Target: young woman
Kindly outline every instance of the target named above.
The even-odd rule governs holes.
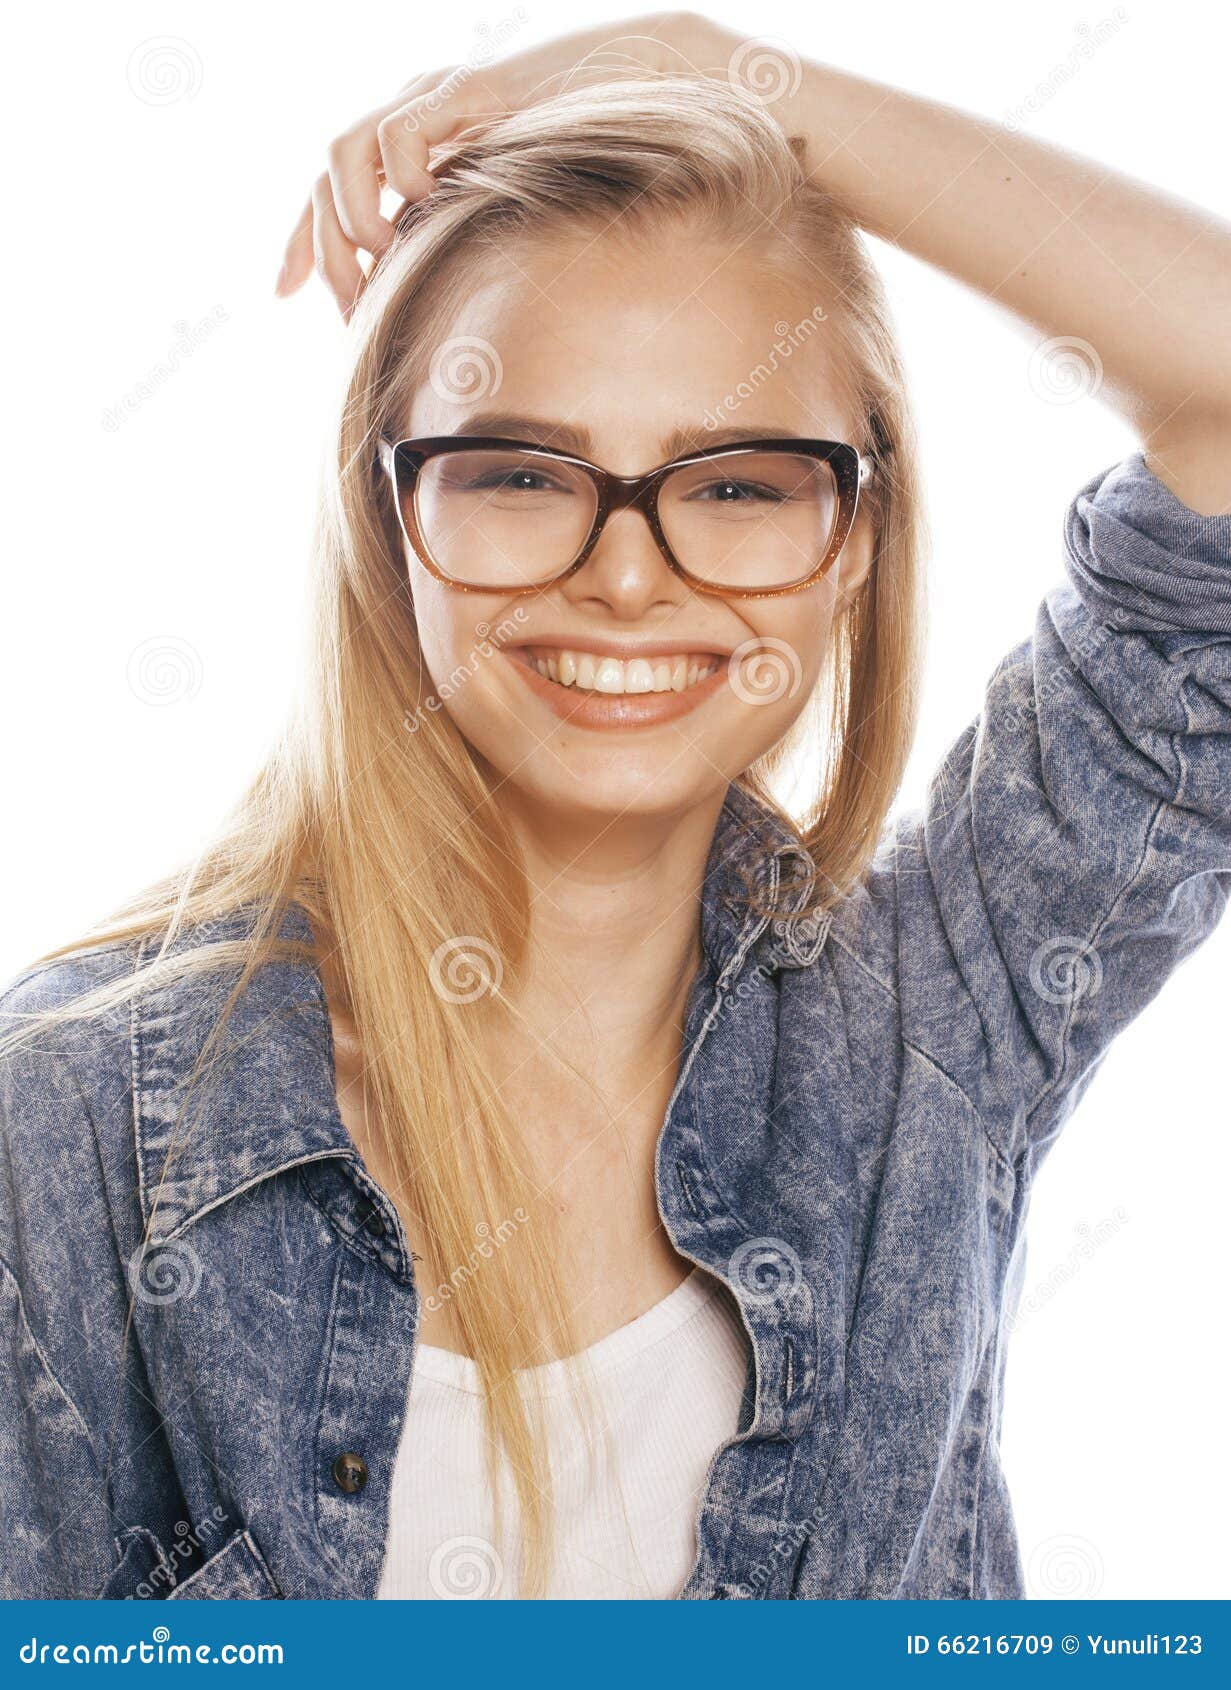
[[[477,77],[456,69],[422,77],[338,141],[289,248],[283,293],[318,265],[347,312],[355,357],[319,521],[309,679],[285,734],[217,842],[98,931],[41,961],[7,992],[0,1219],[5,1596],[390,1597],[985,1598],[1024,1590],[998,1445],[1005,1349],[1032,1177],[1108,1045],[1218,920],[1231,867],[1231,231],[1196,210],[1022,136],[813,62],[790,65],[781,99],[749,85],[747,43],[697,16],[670,14],[536,48]],[[920,490],[903,370],[860,226],[901,243],[1053,336],[1085,342],[1143,446],[1075,493],[1058,584],[936,775],[921,813],[886,821],[910,743],[919,641]],[[798,747],[819,753],[815,802],[798,825],[775,803],[773,777]],[[406,198],[395,224],[379,214],[382,184]],[[618,37],[619,74],[594,57]]]

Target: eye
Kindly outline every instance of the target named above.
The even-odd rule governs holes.
[[[793,496],[789,490],[768,485],[750,480],[738,480],[729,476],[695,487],[686,497],[689,501],[712,502],[731,504],[754,502],[781,503]]]
[[[476,485],[487,487],[497,487],[511,491],[521,491],[534,492],[548,490],[565,491],[561,484],[545,472],[538,469],[524,468],[509,468],[511,469],[490,471],[478,478]]]
[[[459,455],[438,468],[437,477],[442,491],[456,493],[482,493],[491,498],[516,501],[530,497],[557,499],[573,495],[577,490],[570,477],[547,466],[523,462],[492,462],[490,458],[473,464],[465,464]]]

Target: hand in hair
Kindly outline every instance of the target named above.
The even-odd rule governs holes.
[[[491,64],[453,64],[410,79],[391,100],[367,113],[334,140],[327,150],[327,168],[317,179],[289,239],[275,291],[283,298],[299,290],[315,267],[348,320],[364,278],[359,251],[378,257],[394,236],[394,224],[380,212],[381,190],[387,188],[415,201],[431,192],[430,151],[452,141],[473,124],[540,102],[575,87],[656,73],[738,76],[741,37],[694,13],[658,12],[569,33]]]
[[[379,255],[394,233],[379,209],[382,184],[418,201],[432,189],[429,154],[483,121],[538,104],[579,86],[666,74],[715,79],[741,88],[766,107],[800,150],[810,176],[857,225],[928,262],[1016,315],[1037,347],[1074,346],[1094,373],[1093,391],[1120,413],[1148,449],[1150,466],[1178,498],[1203,515],[1225,512],[1231,429],[1231,337],[1227,333],[1231,226],[1211,213],[1094,162],[984,118],[801,56],[788,43],[740,36],[695,13],[655,13],[557,38],[487,67],[460,64],[415,80],[338,139],[290,240],[277,291],[286,295],[302,285],[314,263],[348,318],[365,280],[358,249]]]

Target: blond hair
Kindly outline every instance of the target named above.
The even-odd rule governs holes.
[[[558,1350],[571,1325],[547,1206],[535,1200],[520,1138],[486,1079],[476,1024],[432,974],[461,934],[515,975],[529,940],[529,896],[515,838],[476,761],[447,711],[424,712],[408,734],[406,711],[429,691],[390,493],[373,460],[378,435],[396,427],[433,351],[434,336],[494,245],[685,217],[811,275],[824,293],[860,447],[877,466],[867,498],[876,534],[872,571],[835,626],[824,682],[823,779],[799,830],[818,867],[812,909],[828,906],[862,876],[898,787],[913,732],[920,650],[922,533],[910,411],[883,288],[850,215],[807,175],[801,151],[753,97],[717,82],[668,75],[580,89],[472,130],[442,161],[431,197],[403,209],[396,239],[371,276],[352,321],[353,362],[314,537],[313,609],[306,685],[280,740],[216,837],[195,861],[144,892],[83,938],[39,960],[144,937],[159,941],[137,972],[41,1019],[98,1014],[136,993],[206,970],[235,968],[237,979],[193,1078],[216,1046],[227,1015],[254,972],[267,962],[305,954],[322,971],[331,1005],[356,1028],[381,1152],[422,1224],[434,1266],[470,1260],[477,1221],[496,1225],[523,1209],[532,1220],[458,1287],[452,1304],[484,1386],[491,1440],[510,1460],[521,1519],[525,1590],[542,1592],[550,1560],[551,1512],[540,1431],[516,1387],[515,1370]],[[170,948],[183,931],[245,905],[259,912],[244,940]],[[305,950],[278,935],[290,902],[306,911],[316,942]],[[741,777],[767,803],[779,749]]]

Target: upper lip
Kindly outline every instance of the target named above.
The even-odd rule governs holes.
[[[614,657],[623,660],[699,654],[711,654],[725,658],[730,657],[733,647],[720,642],[683,637],[672,640],[616,640],[595,636],[541,634],[509,643],[509,648],[556,648]]]

